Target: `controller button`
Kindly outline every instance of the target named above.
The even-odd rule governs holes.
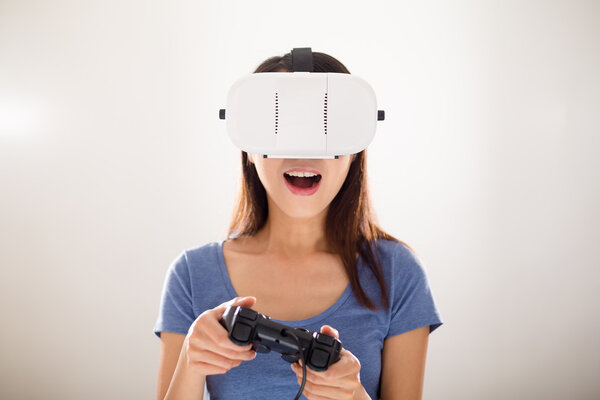
[[[250,309],[244,308],[240,308],[238,315],[244,318],[246,318],[253,321],[257,319],[258,313],[255,311]]]
[[[327,346],[333,346],[334,342],[335,339],[332,337],[328,335],[318,333],[316,337],[316,341]]]
[[[325,351],[318,349],[313,349],[310,360],[310,364],[317,368],[325,369],[328,365],[329,357],[329,353]]]
[[[252,331],[252,327],[248,325],[241,322],[239,322],[235,324],[231,333],[231,337],[236,340],[240,342],[244,342],[245,343],[249,341],[251,336]]]
[[[298,360],[298,358],[299,358],[297,354],[285,353],[284,352],[281,356],[282,359],[288,362],[292,363]]]
[[[267,345],[259,343],[256,347],[256,352],[261,353],[267,353],[271,351],[270,347]]]

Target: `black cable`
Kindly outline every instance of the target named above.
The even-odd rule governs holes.
[[[306,363],[304,358],[304,354],[299,338],[292,332],[286,329],[283,331],[290,336],[294,338],[298,346],[298,350],[300,354],[300,358],[302,362],[302,367],[303,373],[302,378],[302,382],[300,386],[299,390],[294,399],[294,400],[298,400],[302,394],[305,385],[306,379]]]

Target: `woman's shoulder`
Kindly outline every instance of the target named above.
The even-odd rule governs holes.
[[[209,291],[223,290],[225,279],[224,275],[226,274],[221,251],[221,242],[213,241],[186,248],[182,251],[172,263],[169,269],[168,275],[171,280],[175,280],[187,288],[191,294],[204,293],[206,296]]]
[[[201,257],[199,258],[214,257],[218,255],[217,251],[220,250],[221,242],[217,241],[212,241],[210,242],[206,242],[190,247],[184,249],[182,253],[188,257],[188,258],[192,257],[196,258]]]
[[[404,241],[389,239],[378,239],[373,241],[382,265],[384,268],[384,272],[391,273],[395,275],[402,274],[423,274],[425,267],[417,251]]]
[[[219,264],[219,253],[221,246],[221,242],[214,241],[212,242],[208,242],[185,248],[178,254],[171,264],[170,269],[181,273],[184,272],[191,274],[195,271],[201,270],[207,267],[212,267]]]
[[[391,258],[393,257],[405,259],[406,258],[418,258],[418,255],[415,249],[405,242],[400,240],[394,239],[389,239],[379,238],[371,241],[375,249],[376,249],[380,256],[385,257]]]

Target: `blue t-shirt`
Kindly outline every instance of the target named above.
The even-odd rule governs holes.
[[[327,324],[337,329],[343,346],[358,358],[361,364],[360,380],[370,397],[378,400],[383,343],[385,339],[424,326],[430,326],[430,333],[443,323],[431,292],[426,272],[421,262],[414,252],[402,243],[380,239],[377,243],[390,301],[390,308],[373,311],[359,304],[349,285],[338,300],[330,307],[319,315],[299,321],[272,320],[294,327],[302,327],[312,331],[319,331],[322,325]],[[159,315],[153,330],[159,336],[162,331],[187,334],[189,327],[200,314],[238,296],[233,287],[226,268],[221,241],[210,243],[182,252],[169,267],[163,289]],[[265,354],[259,353],[254,360],[246,361],[224,374],[207,376],[206,383],[211,400],[246,399],[293,399],[299,388],[295,375],[288,362],[284,361],[276,351]],[[380,287],[371,271],[359,256],[358,267],[360,281],[369,298],[379,305]]]

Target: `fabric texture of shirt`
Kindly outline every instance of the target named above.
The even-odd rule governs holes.
[[[373,400],[379,398],[382,351],[385,339],[428,325],[430,334],[443,323],[432,294],[426,270],[417,255],[405,245],[396,241],[379,239],[377,246],[390,300],[390,307],[373,311],[361,305],[349,285],[335,303],[323,312],[308,319],[293,321],[272,320],[293,327],[301,327],[313,331],[320,331],[321,326],[327,324],[337,329],[343,346],[358,358],[361,364],[360,378],[362,384]],[[163,287],[159,316],[153,329],[159,338],[162,331],[186,334],[193,321],[203,312],[238,296],[229,278],[222,249],[224,241],[210,243],[183,251],[169,267]],[[295,375],[290,366],[277,352],[259,353],[254,360],[246,361],[224,374],[207,376],[206,384],[211,400],[250,399],[293,399],[299,388]],[[374,276],[360,256],[358,266],[360,282],[370,299],[379,304],[381,289]]]

